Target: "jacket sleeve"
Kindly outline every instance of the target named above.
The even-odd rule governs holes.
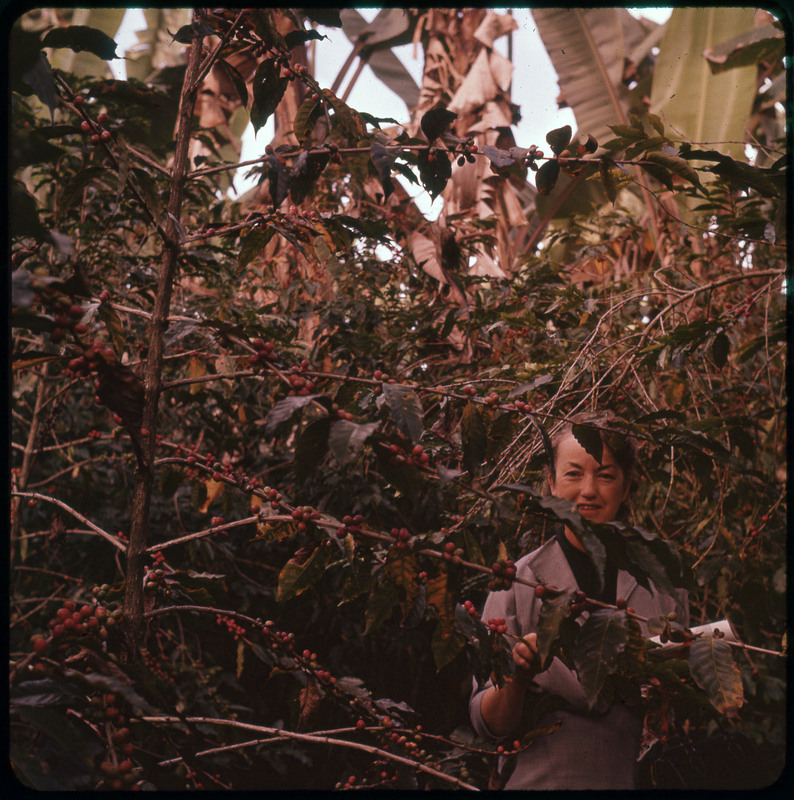
[[[514,635],[525,635],[532,631],[523,629],[517,618],[516,611],[515,584],[510,589],[494,592],[487,597],[481,617],[486,625],[490,618],[504,618],[507,631]],[[481,706],[483,695],[486,689],[493,686],[493,682],[489,680],[481,686],[477,685],[476,679],[472,679],[472,693],[469,704],[470,719],[477,735],[484,739],[491,740],[497,740],[505,737],[498,737],[491,732],[482,717]]]

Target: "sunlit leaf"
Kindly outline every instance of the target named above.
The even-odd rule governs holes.
[[[739,669],[733,658],[730,645],[721,639],[709,636],[703,636],[693,641],[689,649],[689,665],[692,676],[698,685],[707,693],[712,704],[719,712],[733,717],[744,702],[743,685]]]
[[[300,563],[293,558],[286,563],[279,575],[278,581],[277,602],[282,603],[301,594],[312,585],[316,584],[324,572],[330,558],[330,552],[328,548],[320,546],[304,561]]]

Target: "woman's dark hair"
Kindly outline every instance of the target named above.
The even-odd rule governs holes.
[[[568,419],[564,424],[551,438],[554,461],[548,465],[549,475],[554,473],[559,442],[568,435],[573,433],[573,425],[580,426],[586,429],[597,430],[603,445],[607,447],[613,455],[616,463],[620,468],[625,479],[632,487],[636,469],[638,448],[635,440],[626,431],[626,423],[610,411],[597,413],[581,412]]]

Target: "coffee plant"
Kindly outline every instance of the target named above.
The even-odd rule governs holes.
[[[69,9],[40,9],[15,20],[10,36],[9,254],[11,299],[10,758],[17,780],[38,790],[493,788],[496,758],[533,746],[539,728],[497,745],[475,738],[466,707],[473,680],[505,681],[513,669],[504,620],[479,618],[485,596],[517,581],[515,562],[565,523],[576,530],[599,570],[608,556],[646,585],[689,590],[693,626],[728,617],[743,644],[694,633],[673,617],[646,621],[668,652],[641,636],[634,609],[541,585],[540,653],[575,665],[592,701],[618,683],[633,686],[643,703],[647,742],[701,742],[738,731],[759,751],[750,785],[768,785],[779,775],[785,754],[786,428],[785,222],[787,158],[764,87],[785,73],[774,21],[719,62],[753,73],[752,160],[723,151],[720,142],[688,141],[641,101],[654,65],[647,54],[620,87],[622,105],[604,131],[555,128],[542,143],[515,144],[509,126],[518,109],[497,85],[491,98],[467,102],[465,76],[505,18],[483,9],[384,10],[367,30],[355,11],[303,9],[154,10],[151,63],[126,80],[110,79],[105,62],[119,57],[112,36]],[[628,521],[594,525],[542,489],[550,437],[574,412],[611,408],[641,445],[640,479]],[[375,117],[315,80],[309,54],[342,25],[377,75],[393,46],[415,40],[427,53],[422,91],[415,93],[410,124]],[[240,161],[233,129],[241,115],[259,131],[272,118],[276,137],[248,167],[259,183],[240,197],[229,190]],[[443,217],[429,222],[405,190],[407,183],[445,200]],[[581,425],[573,433],[597,457],[602,440]]]

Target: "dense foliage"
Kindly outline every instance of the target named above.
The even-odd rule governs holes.
[[[438,47],[478,65],[485,11],[441,10],[356,46],[371,60],[415,35],[430,56],[412,123],[405,128],[354,109],[312,77],[306,52],[323,37],[311,23],[340,26],[338,12],[250,10],[200,13],[160,41],[171,61],[138,80],[111,81],[98,66],[116,54],[111,37],[68,16],[27,15],[11,35],[12,502],[10,595],[11,761],[20,781],[40,789],[147,788],[488,787],[498,747],[475,740],[466,714],[472,676],[504,678],[511,666],[497,623],[477,617],[487,592],[512,583],[515,563],[565,521],[577,529],[597,567],[608,554],[643,581],[689,589],[693,626],[728,617],[748,650],[691,634],[672,619],[651,621],[659,634],[680,644],[675,659],[656,660],[624,605],[591,611],[580,636],[570,623],[589,600],[544,589],[544,649],[576,664],[593,696],[622,680],[642,690],[649,741],[704,740],[719,731],[740,731],[761,751],[754,786],[775,780],[784,756],[785,543],[786,523],[785,155],[763,92],[754,96],[754,163],[724,153],[718,143],[688,142],[638,100],[653,66],[646,56],[606,139],[559,127],[543,142],[517,147],[506,129],[475,125],[498,107],[513,113],[503,93],[479,106],[448,102],[454,92],[438,89]],[[541,491],[549,437],[572,413],[595,407],[615,410],[642,445],[641,473],[629,520],[597,527]],[[275,114],[277,138],[258,162],[259,189],[230,200],[234,112],[260,127]],[[729,52],[764,81],[783,73],[776,26],[762,38]],[[428,223],[399,182],[410,181],[446,199],[443,219]],[[57,62],[63,52],[91,55],[94,65]],[[601,442],[585,427],[576,436],[595,453]],[[497,752],[532,746],[533,730]],[[462,177],[478,169],[476,200]]]

